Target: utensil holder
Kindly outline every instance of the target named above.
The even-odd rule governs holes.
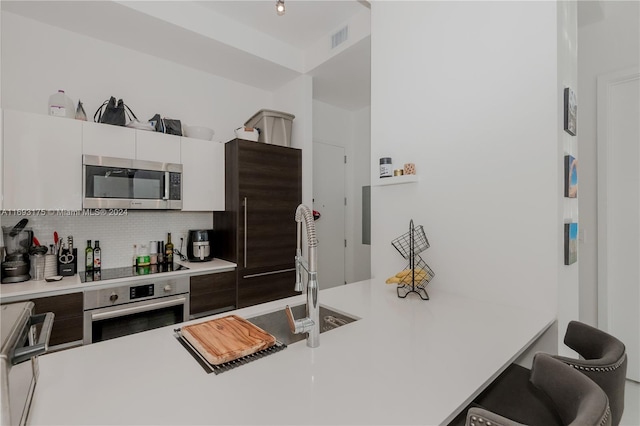
[[[44,271],[45,273],[45,255],[39,254],[35,254],[31,256],[30,262],[31,264],[31,269],[30,274],[33,280],[39,281],[44,280],[45,276]]]
[[[46,254],[45,257],[44,278],[46,278],[58,275],[57,261],[57,256],[53,254]]]
[[[78,249],[74,248],[71,254],[70,254],[68,250],[63,250],[61,255],[58,256],[58,275],[65,276],[74,276],[77,272],[77,250]],[[70,255],[72,254],[71,260],[69,260]]]

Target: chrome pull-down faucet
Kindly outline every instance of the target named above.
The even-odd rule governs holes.
[[[297,246],[295,260],[296,276],[295,291],[301,292],[304,291],[304,281],[302,278],[302,269],[308,274],[308,281],[306,286],[307,296],[306,312],[307,317],[296,320],[293,315],[289,306],[286,307],[286,312],[288,319],[291,332],[295,334],[308,333],[307,342],[307,346],[314,348],[319,346],[320,323],[319,318],[318,286],[317,275],[317,242],[315,226],[312,212],[306,205],[301,204],[296,208],[295,218],[297,225]],[[308,249],[308,261],[304,259],[301,252],[302,226],[303,219],[305,223]]]

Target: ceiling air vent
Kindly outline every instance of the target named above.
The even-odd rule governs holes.
[[[331,49],[335,48],[344,42],[348,39],[348,26],[345,26],[331,36]]]

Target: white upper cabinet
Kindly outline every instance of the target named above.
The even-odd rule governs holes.
[[[225,147],[224,143],[181,137],[181,158],[183,166],[183,211],[225,211]]]
[[[82,208],[82,122],[71,119],[16,111],[4,110],[3,117],[3,157],[4,209],[51,209],[78,210]]]
[[[136,130],[136,141],[135,150],[137,159],[167,163],[181,163],[181,156],[180,137],[178,136],[142,130]]]
[[[82,154],[110,157],[136,159],[136,130],[120,126],[89,122],[82,122]]]
[[[82,150],[83,154],[110,157],[134,159],[167,163],[180,163],[180,137],[151,131],[140,130],[119,126],[89,122],[83,122],[83,135]]]

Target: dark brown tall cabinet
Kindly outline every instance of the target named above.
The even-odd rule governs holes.
[[[302,199],[302,157],[299,149],[236,139],[225,144],[225,212],[214,212],[214,227],[219,236],[218,240],[227,244],[217,246],[220,251],[216,256],[237,263],[238,308],[244,307],[294,295],[294,261],[296,246],[296,234],[295,211]]]

